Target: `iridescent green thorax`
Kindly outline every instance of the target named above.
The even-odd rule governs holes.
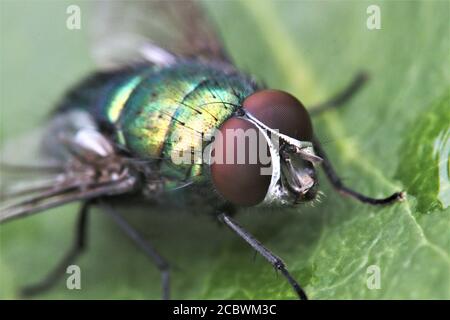
[[[201,152],[204,146],[203,137],[209,134],[233,114],[245,98],[257,89],[251,80],[239,73],[227,71],[222,66],[185,61],[166,68],[143,66],[118,76],[103,87],[101,97],[90,111],[101,121],[106,122],[114,129],[116,141],[136,157],[143,159],[165,159],[159,162],[161,173],[169,175],[176,179],[190,178],[202,175]],[[194,152],[196,164],[180,165],[172,163],[173,156],[192,151]]]

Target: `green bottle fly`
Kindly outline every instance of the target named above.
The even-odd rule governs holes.
[[[14,168],[30,181],[13,180],[8,186],[7,204],[0,207],[0,223],[74,202],[81,202],[75,242],[58,266],[43,281],[24,289],[24,295],[33,295],[46,290],[59,281],[67,268],[83,250],[86,242],[87,215],[93,206],[98,206],[153,260],[162,274],[162,298],[170,298],[170,264],[126,220],[113,204],[124,204],[125,209],[135,204],[151,205],[155,199],[163,205],[173,204],[188,208],[199,203],[196,211],[210,213],[259,253],[284,276],[298,298],[307,299],[306,294],[282,260],[268,249],[231,217],[241,206],[293,206],[314,200],[318,193],[317,167],[321,165],[332,186],[342,194],[371,205],[385,205],[404,200],[406,195],[400,191],[384,198],[372,198],[344,185],[315,135],[309,113],[300,101],[288,92],[259,87],[252,78],[238,71],[197,1],[116,1],[99,1],[92,36],[92,52],[100,70],[68,92],[47,125],[40,152],[49,159],[38,167],[39,156],[22,157],[31,163]],[[360,74],[343,92],[315,109],[315,114],[344,104],[365,83],[366,75]],[[218,153],[225,154],[226,162],[215,160]],[[253,133],[256,139],[247,138],[247,132]]]

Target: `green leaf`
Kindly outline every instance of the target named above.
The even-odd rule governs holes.
[[[379,197],[401,190],[408,191],[406,202],[383,208],[371,207],[338,195],[321,174],[322,201],[292,209],[246,209],[236,216],[237,220],[284,260],[292,273],[312,299],[450,299],[450,210],[449,206],[450,64],[450,5],[448,1],[350,2],[255,1],[221,2],[213,1],[206,4],[238,66],[266,82],[268,86],[292,92],[309,107],[320,102],[342,89],[360,69],[367,70],[372,78],[367,86],[342,109],[330,111],[314,119],[315,131],[346,184],[369,195]],[[65,27],[65,9],[69,3],[41,2],[37,3],[1,2],[1,70],[2,138],[24,131],[44,117],[64,90],[92,67],[88,54],[84,23],[81,31],[68,31]],[[296,298],[285,280],[245,244],[199,209],[193,214],[181,214],[175,209],[148,209],[127,213],[131,221],[173,265],[173,298],[240,299],[289,299]],[[148,259],[138,251],[108,218],[98,211],[93,211],[89,233],[89,249],[78,262],[82,271],[82,290],[68,291],[62,279],[54,290],[38,298],[106,298],[155,299],[160,297],[160,276]],[[77,206],[72,205],[0,226],[0,298],[16,298],[18,287],[41,279],[55,264],[69,247]],[[378,4],[381,9],[381,30],[367,30],[368,4]],[[381,289],[371,289],[367,285],[372,264],[380,268]],[[82,13],[89,12],[89,8],[82,4]]]

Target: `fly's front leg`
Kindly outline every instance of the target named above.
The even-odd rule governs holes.
[[[275,269],[280,271],[287,280],[293,289],[301,300],[307,300],[307,297],[304,291],[297,282],[291,275],[287,270],[285,265],[282,260],[263,245],[247,231],[243,228],[235,221],[230,217],[224,213],[223,213],[218,216],[219,220],[225,224],[240,237],[249,244],[252,248],[266,259]]]
[[[21,295],[25,297],[30,297],[44,292],[52,288],[57,282],[66,272],[67,267],[72,264],[73,264],[77,257],[82,253],[86,246],[88,214],[92,204],[90,201],[82,203],[80,210],[76,228],[75,238],[71,247],[64,257],[52,271],[41,281],[33,285],[25,287],[21,290]]]
[[[368,74],[364,72],[360,72],[355,76],[353,80],[346,88],[336,95],[327,101],[323,103],[313,106],[308,109],[309,113],[313,116],[318,115],[325,111],[330,109],[339,107],[350,100],[364,85],[368,79]]]
[[[354,190],[349,188],[343,184],[340,178],[335,171],[324,150],[321,145],[315,137],[313,140],[314,148],[317,153],[323,160],[321,164],[328,179],[332,185],[339,193],[343,195],[352,197],[358,200],[363,203],[366,203],[372,205],[385,205],[394,203],[399,201],[403,201],[406,197],[405,192],[396,192],[389,196],[385,198],[374,198],[366,196]]]
[[[120,228],[139,248],[143,250],[146,255],[151,258],[161,272],[162,284],[162,295],[163,299],[168,300],[170,297],[170,272],[169,265],[166,261],[149,242],[144,239],[116,210],[110,206],[103,203],[100,205],[104,212],[109,215]]]

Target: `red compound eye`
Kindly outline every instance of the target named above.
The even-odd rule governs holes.
[[[244,100],[243,106],[247,110],[255,117],[266,125],[273,129],[278,129],[280,133],[287,135],[298,140],[310,141],[313,134],[312,124],[308,113],[300,101],[288,93],[277,90],[262,90],[251,95]]]
[[[271,179],[271,170],[266,168],[270,166],[270,156],[267,143],[259,133],[258,128],[251,123],[243,119],[235,118],[231,118],[225,122],[219,130],[221,134],[214,142],[214,148],[212,154],[215,160],[211,167],[211,172],[212,180],[218,192],[227,200],[236,205],[247,206],[251,206],[262,202],[268,190]],[[257,143],[255,143],[255,139],[251,140],[248,136],[252,131],[256,136]],[[261,172],[262,167],[270,171],[263,175]],[[265,154],[265,157],[260,157],[260,151]],[[240,154],[240,160],[241,164],[237,161]],[[266,149],[261,148],[262,143]],[[249,144],[252,142],[253,147]]]
[[[219,130],[223,140],[214,142],[218,152],[213,152],[213,156],[221,153],[222,163],[212,163],[211,168],[212,180],[218,192],[226,199],[234,204],[248,206],[255,205],[263,201],[270,185],[271,175],[261,175],[261,169],[270,165],[269,163],[261,161],[260,155],[264,153],[258,148],[249,149],[249,143],[244,138],[244,131],[249,129],[259,132],[256,126],[246,120],[237,118],[232,118],[224,122]],[[263,90],[255,93],[246,98],[243,103],[244,109],[270,128],[279,130],[279,132],[298,140],[310,141],[313,134],[311,120],[304,106],[294,97],[286,92],[275,90]],[[237,146],[245,143],[245,164],[239,164],[236,160]],[[234,162],[231,163],[224,158],[234,149]],[[227,137],[227,130],[235,130],[242,129],[243,131],[236,131],[234,138]],[[252,164],[249,159],[256,151],[258,155],[258,161]],[[266,148],[267,159],[269,156],[267,143],[263,139],[263,144]],[[263,137],[258,135],[258,144]],[[235,147],[230,149],[230,145]]]

